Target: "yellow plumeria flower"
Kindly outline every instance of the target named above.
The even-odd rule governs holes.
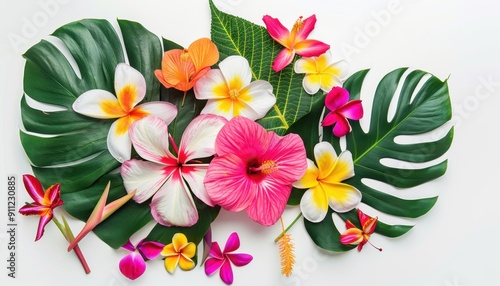
[[[354,187],[341,182],[354,176],[354,167],[352,158],[352,154],[348,151],[344,151],[338,157],[331,143],[325,142],[320,142],[314,146],[314,154],[317,165],[317,168],[312,160],[308,159],[308,167],[304,176],[292,185],[297,188],[308,189],[304,194],[299,205],[305,218],[312,222],[320,222],[325,218],[329,206],[335,211],[341,213],[349,211],[356,207],[360,202],[362,197],[361,192]]]
[[[309,94],[316,94],[320,89],[327,93],[335,86],[342,86],[342,82],[348,75],[348,69],[347,62],[340,60],[342,61],[333,62],[331,53],[328,51],[317,57],[301,58],[296,61],[294,67],[294,72],[301,74],[306,74],[303,80],[303,89]]]
[[[166,257],[164,263],[166,270],[172,275],[178,265],[182,270],[190,270],[194,268],[195,264],[192,259],[196,253],[196,245],[192,242],[188,242],[187,237],[182,233],[177,233],[172,237],[172,242],[164,247],[161,253],[161,255]]]
[[[276,102],[276,98],[273,93],[273,87],[269,82],[262,80],[258,80],[251,82],[252,78],[251,70],[248,62],[243,56],[230,56],[219,63],[219,69],[212,69],[203,77],[198,80],[194,87],[195,96],[199,100],[208,100],[201,114],[213,114],[222,116],[229,120],[234,117],[239,116],[244,116],[254,121],[265,116],[268,111],[273,107]]]

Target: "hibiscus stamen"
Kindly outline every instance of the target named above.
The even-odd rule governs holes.
[[[294,33],[298,33],[301,29],[303,25],[303,16],[300,16],[295,23],[292,29],[292,30]]]
[[[169,136],[169,140],[176,154],[179,154],[177,145],[176,144],[174,140],[174,139],[171,134],[167,135]]]
[[[258,167],[249,167],[248,169],[250,173],[262,173],[266,175],[270,174],[278,170],[278,164],[277,164],[272,160],[266,160]]]

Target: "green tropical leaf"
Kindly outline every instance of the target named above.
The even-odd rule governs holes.
[[[451,107],[447,84],[430,74],[419,70],[408,72],[406,68],[400,68],[386,75],[377,86],[374,96],[369,128],[367,132],[363,130],[359,121],[351,121],[352,132],[346,135],[346,147],[353,155],[355,176],[344,182],[357,188],[363,193],[362,202],[382,212],[399,217],[416,218],[428,212],[435,204],[437,197],[426,197],[418,199],[405,199],[369,185],[365,179],[369,179],[385,183],[400,191],[404,189],[415,187],[440,177],[445,173],[447,160],[441,158],[451,146],[453,135],[453,127],[442,137],[428,139],[424,142],[408,143],[398,143],[397,137],[427,134],[442,126],[451,119]],[[339,231],[331,225],[331,216],[327,215],[325,221],[317,224],[305,221],[306,228],[309,234],[320,247],[334,251],[345,251],[346,249],[338,240]],[[349,90],[351,99],[360,99],[361,90],[368,70],[363,70],[354,74],[345,82],[344,87]],[[380,234],[394,238],[405,233],[412,227],[403,225],[391,226],[380,222],[375,231]],[[340,139],[332,135],[331,127],[324,127],[322,140],[331,143],[339,154],[341,151]],[[291,129],[297,131],[303,138],[318,137],[318,131],[303,128],[305,123],[299,121]],[[290,203],[298,203],[302,194],[301,190],[294,190]],[[391,159],[401,162],[400,167],[388,166],[383,163],[383,159]],[[357,221],[357,217],[352,213],[338,214],[345,220]],[[394,99],[398,99],[393,117],[388,120],[391,103]],[[305,140],[309,156],[312,149],[318,141]],[[322,118],[319,106],[307,116]],[[319,124],[316,119],[312,124]]]
[[[224,13],[217,9],[213,2],[214,1],[210,1],[210,7],[212,14],[212,23],[211,28],[212,40],[217,46],[219,50],[221,60],[231,55],[239,55],[245,57],[249,62],[254,81],[258,79],[269,81],[274,88],[274,92],[277,101],[274,107],[268,112],[266,116],[257,122],[269,131],[273,131],[280,135],[284,135],[291,125],[310,111],[313,103],[320,98],[306,94],[302,86],[303,75],[300,75],[293,72],[293,63],[278,73],[272,71],[272,62],[283,48],[272,39],[265,28],[238,17]]]
[[[43,40],[29,49],[23,56],[26,60],[24,75],[24,95],[21,101],[21,112],[25,131],[20,132],[21,142],[31,163],[35,175],[46,187],[59,181],[66,212],[84,221],[88,217],[108,181],[112,182],[109,199],[115,199],[126,194],[120,176],[115,171],[120,165],[107,151],[106,136],[112,121],[100,120],[80,115],[74,112],[71,106],[78,96],[91,89],[103,89],[114,93],[114,73],[117,64],[128,59],[130,65],[141,72],[145,77],[147,85],[146,101],[160,100],[160,85],[152,72],[160,67],[162,55],[160,39],[137,23],[118,19],[124,48],[116,31],[108,20],[86,19],[67,24],[56,30],[52,35],[60,41],[62,48],[48,41]],[[124,244],[132,234],[149,222],[151,218],[148,204],[140,205],[130,202],[96,228],[95,233],[105,242],[115,248]],[[29,104],[28,97],[39,103],[57,107],[51,111],[41,110],[48,108]],[[123,228],[123,221],[127,221],[127,228]]]

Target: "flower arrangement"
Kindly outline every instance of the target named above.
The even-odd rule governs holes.
[[[220,211],[245,212],[251,220],[263,227],[281,226],[276,239],[283,275],[290,276],[295,262],[293,238],[287,231],[303,216],[306,233],[318,247],[332,252],[361,251],[372,235],[398,237],[409,231],[412,225],[387,225],[363,206],[399,217],[418,217],[429,211],[438,198],[401,199],[370,185],[364,179],[377,180],[398,188],[414,187],[442,176],[446,170],[446,160],[435,162],[451,147],[453,128],[442,138],[430,142],[398,143],[396,137],[418,135],[433,131],[451,119],[451,106],[446,82],[424,71],[402,68],[392,71],[381,80],[374,94],[368,131],[362,128],[360,122],[366,111],[361,98],[361,89],[368,70],[361,70],[350,75],[345,61],[333,58],[329,44],[309,37],[317,22],[315,15],[300,17],[290,29],[269,15],[263,15],[263,25],[256,24],[221,11],[209,0],[212,15],[211,38],[198,39],[185,48],[168,39],[160,39],[137,22],[118,20],[123,46],[115,29],[107,20],[85,19],[61,26],[52,34],[63,42],[79,68],[76,72],[63,54],[51,42],[41,41],[25,53],[24,95],[20,103],[24,128],[19,135],[35,175],[24,175],[25,188],[34,201],[20,208],[21,214],[41,216],[35,240],[42,238],[45,225],[52,220],[58,225],[68,243],[68,250],[76,253],[87,274],[90,269],[78,244],[91,231],[113,249],[123,248],[128,251],[117,267],[128,279],[139,279],[149,263],[162,259],[168,273],[191,270],[199,263],[209,277],[217,272],[226,285],[234,282],[232,266],[245,266],[253,260],[252,255],[238,252],[241,240],[236,232],[230,235],[223,248],[212,238],[211,227]],[[53,210],[60,206],[70,215],[87,223],[75,237],[64,217],[62,225],[53,214]],[[129,238],[153,220],[156,224],[148,235],[134,245]],[[64,110],[47,112],[28,105],[27,96],[41,103],[60,106]],[[386,158],[428,166],[406,169],[387,165],[382,162]],[[285,224],[282,215],[286,207],[296,209],[297,219]],[[388,114],[393,97],[397,99],[392,119]],[[331,215],[338,215],[346,224],[336,226]]]

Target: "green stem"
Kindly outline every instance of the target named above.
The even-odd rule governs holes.
[[[274,241],[277,242],[283,235],[289,231],[291,227],[295,224],[302,215],[302,213],[301,211],[288,227],[284,230],[283,231],[280,235],[276,237]]]
[[[52,220],[56,225],[66,239],[69,243],[74,240],[74,236],[63,214],[62,218],[64,223],[64,226],[59,222],[55,216],[53,216]],[[78,245],[76,245],[73,250],[77,256],[81,263],[83,267],[86,274],[89,274],[91,271],[82,252]]]

